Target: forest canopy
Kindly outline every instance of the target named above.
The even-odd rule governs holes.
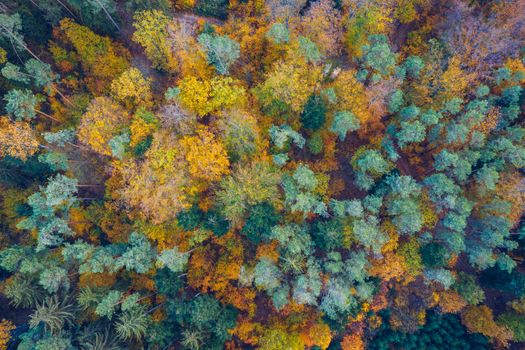
[[[11,0],[0,3],[0,350],[175,350],[260,350],[522,349],[525,342],[525,0],[241,0]]]

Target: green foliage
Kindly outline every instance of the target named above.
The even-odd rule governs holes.
[[[267,38],[272,41],[276,44],[288,43],[288,42],[290,38],[290,34],[288,29],[286,25],[282,23],[274,23],[271,27],[266,34]]]
[[[330,130],[338,135],[340,140],[343,142],[348,132],[352,132],[358,130],[360,126],[359,120],[351,112],[343,111],[335,113],[333,122]]]
[[[144,337],[147,331],[150,320],[149,316],[146,314],[146,310],[142,307],[137,307],[129,310],[123,311],[119,316],[115,323],[115,330],[118,337],[123,340],[130,340],[134,339],[139,340]]]
[[[152,266],[154,258],[156,254],[149,241],[144,235],[136,232],[131,233],[128,243],[129,245],[123,254],[115,260],[115,268],[118,269],[123,267],[129,271],[135,271],[138,273],[145,273],[149,271]]]
[[[267,258],[261,258],[255,267],[254,274],[254,282],[257,287],[264,290],[269,291],[278,287],[281,283],[281,273],[277,266],[273,262]]]
[[[327,109],[322,98],[318,95],[311,95],[308,99],[304,107],[303,111],[301,115],[301,122],[304,128],[315,131],[322,127],[325,122]]]
[[[156,263],[158,267],[166,267],[173,272],[178,273],[182,272],[185,268],[190,255],[187,253],[183,253],[179,252],[178,247],[173,247],[175,248],[165,250],[159,255],[157,259],[157,263]]]
[[[426,324],[413,334],[400,332],[393,329],[388,326],[388,322],[384,322],[380,329],[374,336],[369,344],[370,350],[384,350],[388,349],[392,346],[405,349],[452,349],[481,350],[490,348],[487,338],[477,333],[469,333],[461,323],[459,317],[453,314],[449,314],[441,315],[435,312],[430,312],[427,317]]]
[[[420,251],[424,265],[430,268],[436,268],[446,266],[447,262],[450,257],[448,249],[440,243],[433,243],[435,242],[422,246]]]
[[[383,35],[371,35],[369,39],[370,44],[363,47],[365,65],[370,68],[385,76],[389,75],[393,70],[397,60],[397,55],[392,52],[390,46],[389,46],[387,37]]]
[[[6,94],[3,99],[6,103],[5,108],[6,111],[17,120],[21,120],[32,119],[36,117],[36,106],[41,100],[36,96],[28,89],[23,90],[13,89]]]
[[[257,244],[263,241],[268,241],[270,237],[272,227],[276,225],[281,219],[274,207],[270,204],[266,202],[262,202],[250,208],[248,217],[243,228],[242,228],[241,232],[249,238],[253,243]]]
[[[306,58],[306,60],[314,64],[316,64],[320,62],[322,57],[320,52],[315,43],[314,43],[308,38],[301,36],[300,36],[298,40],[299,44],[299,51],[302,56]]]
[[[485,298],[485,294],[482,288],[477,284],[474,276],[463,272],[460,272],[456,281],[454,285],[453,284],[453,289],[457,291],[469,304],[473,305],[477,305],[483,302]]]
[[[66,299],[61,301],[55,296],[50,298],[46,298],[43,303],[37,305],[35,311],[30,316],[29,325],[33,329],[43,323],[45,330],[53,334],[57,334],[61,332],[65,326],[72,325],[75,317],[75,307]]]
[[[214,66],[219,74],[225,75],[229,73],[229,67],[240,57],[240,47],[238,43],[225,36],[212,35],[204,33],[198,37],[198,41],[203,47],[207,54],[208,63]]]
[[[225,19],[227,15],[228,2],[224,0],[198,0],[195,9],[199,15],[206,16],[216,17],[220,19]]]
[[[519,342],[525,341],[525,316],[515,313],[511,312],[507,312],[498,316],[497,321],[498,324],[507,328],[511,330],[513,334],[513,340]]]

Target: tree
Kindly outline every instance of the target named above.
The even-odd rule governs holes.
[[[288,43],[290,39],[290,33],[286,25],[282,23],[274,23],[266,33],[266,37],[277,45],[285,43]]]
[[[0,117],[0,157],[8,156],[24,160],[38,152],[39,144],[33,131],[28,123],[20,121],[11,121],[5,117]]]
[[[152,248],[150,243],[144,235],[133,231],[129,237],[128,246],[125,252],[115,260],[114,269],[124,268],[129,271],[134,271],[138,273],[147,273],[151,268],[157,252]]]
[[[240,111],[231,111],[223,114],[218,122],[218,127],[221,133],[222,139],[228,152],[228,156],[232,162],[247,161],[256,154],[256,153],[261,147],[261,138],[259,129],[256,118],[250,115]]]
[[[332,56],[339,54],[341,52],[343,39],[341,30],[342,24],[342,20],[341,15],[334,5],[336,5],[330,0],[323,0],[311,5],[301,19],[301,33],[312,40],[319,48],[323,53]]]
[[[457,292],[471,305],[477,305],[483,302],[485,298],[485,294],[482,288],[477,284],[474,276],[463,272],[460,272],[456,281],[452,287]]]
[[[262,106],[269,110],[281,104],[285,106],[284,111],[289,109],[297,114],[302,111],[305,104],[314,91],[315,87],[321,76],[321,72],[320,67],[310,67],[304,58],[298,58],[297,60],[286,62],[277,62],[267,75],[265,81],[256,87],[255,93]]]
[[[219,190],[215,193],[218,204],[222,206],[224,215],[235,225],[241,221],[248,207],[260,203],[267,201],[270,203],[278,197],[279,190],[277,185],[280,183],[280,175],[274,167],[264,162],[253,162],[252,164],[242,167],[237,167],[232,174],[226,177],[221,181]]]
[[[175,72],[178,68],[178,64],[171,50],[171,45],[169,41],[169,36],[168,27],[170,23],[170,19],[160,10],[146,10],[135,13],[133,25],[135,29],[132,38],[133,41],[139,44],[144,48],[146,56],[149,58],[155,68],[163,69],[169,72]]]
[[[294,333],[287,332],[281,329],[268,329],[261,338],[258,343],[259,349],[264,350],[282,349],[297,350],[301,350],[305,348],[305,346],[298,334]]]
[[[304,107],[303,111],[301,115],[301,122],[304,128],[315,131],[322,127],[325,121],[327,108],[324,104],[323,99],[318,95],[311,95],[308,99]]]
[[[264,257],[260,259],[255,267],[254,274],[254,282],[257,287],[263,290],[268,291],[275,289],[280,286],[281,282],[281,272],[277,266],[273,262],[267,258]]]
[[[127,113],[116,103],[106,97],[97,97],[89,104],[87,112],[82,117],[78,130],[78,137],[81,142],[90,146],[94,151],[103,155],[112,155],[112,151],[109,144],[111,139],[119,134],[123,127],[129,120]]]
[[[268,241],[271,236],[271,229],[278,223],[281,218],[272,205],[266,202],[262,202],[255,205],[249,209],[249,215],[241,231],[241,233],[245,234],[250,240],[256,244],[258,244],[262,241]]]
[[[240,57],[240,47],[237,42],[225,36],[212,35],[204,33],[198,37],[198,41],[207,54],[208,63],[214,66],[217,72],[222,75],[226,75],[229,74],[229,67]]]
[[[121,172],[123,184],[117,192],[126,204],[133,208],[138,208],[145,217],[149,218],[155,223],[160,223],[175,218],[180,210],[190,207],[190,197],[197,190],[191,186],[187,165],[183,154],[177,145],[178,141],[173,135],[165,130],[161,130],[153,135],[153,141],[150,148],[146,152],[144,162],[139,165],[134,160],[128,160],[122,167]]]
[[[338,134],[340,140],[344,141],[348,132],[352,132],[358,130],[360,126],[359,120],[350,112],[344,111],[335,113],[333,122],[330,131],[334,132],[334,133]]]
[[[246,92],[244,88],[235,80],[230,77],[215,77],[210,80],[202,80],[192,76],[187,76],[179,82],[178,86],[180,90],[179,97],[180,102],[183,107],[201,117],[213,112],[234,107],[238,108],[243,106]]]
[[[462,323],[472,332],[477,332],[499,341],[504,344],[507,344],[512,338],[512,331],[504,327],[497,325],[494,320],[492,310],[486,304],[481,306],[470,306],[466,308],[462,315]]]
[[[35,118],[37,110],[37,106],[42,100],[36,96],[29,90],[19,90],[15,89],[10,91],[4,96],[4,100],[6,103],[5,108],[7,112],[18,120],[29,120]]]
[[[50,178],[47,186],[30,196],[27,201],[28,204],[32,209],[30,216],[22,220],[17,224],[17,228],[31,230],[38,229],[38,240],[37,251],[42,250],[47,247],[52,246],[56,246],[63,242],[63,236],[72,236],[74,233],[68,225],[67,220],[67,216],[72,205],[76,204],[77,180],[58,174],[54,178]]]
[[[62,19],[56,33],[57,38],[73,46],[77,54],[83,69],[86,74],[86,81],[90,90],[99,93],[105,91],[113,79],[118,76],[129,67],[128,56],[129,58],[129,52],[121,46],[113,42],[107,37],[103,37],[96,34],[88,28],[75,23],[71,18]]]
[[[0,322],[0,350],[7,350],[7,346],[11,338],[10,332],[17,328],[15,326],[11,321],[4,319]]]
[[[46,298],[42,304],[38,304],[34,312],[30,316],[29,325],[32,329],[42,324],[47,331],[55,335],[62,331],[65,326],[72,325],[75,317],[74,313],[76,311],[73,305],[68,302],[68,300],[59,301],[56,295],[54,297]]]
[[[115,323],[115,328],[117,336],[121,339],[125,340],[129,340],[134,339],[139,340],[143,338],[147,331],[148,326],[150,319],[143,307],[136,307],[125,311],[121,313]]]
[[[173,247],[175,248],[164,250],[157,258],[157,263],[156,263],[158,267],[166,267],[173,272],[178,273],[182,272],[184,270],[189,258],[189,252],[180,253],[177,247]]]
[[[216,17],[220,19],[226,19],[227,15],[228,6],[228,2],[224,0],[198,0],[195,9],[199,15],[206,16]]]
[[[387,41],[387,37],[383,35],[373,35],[368,38],[370,44],[363,46],[365,65],[382,75],[385,76],[389,75],[393,70],[397,60],[397,55],[392,52]]]
[[[152,95],[150,87],[151,79],[147,78],[145,79],[140,71],[136,68],[132,67],[124,72],[116,79],[111,83],[111,90],[114,97],[128,107],[136,107],[140,106],[146,108],[150,107],[152,104]]]
[[[378,220],[375,216],[371,216],[363,219],[354,220],[352,230],[355,237],[358,242],[367,248],[372,250],[377,253],[381,250],[382,246],[388,241],[388,237],[380,231],[378,225]]]
[[[229,160],[223,145],[220,141],[215,138],[214,134],[205,129],[199,129],[196,136],[184,136],[180,141],[180,145],[185,155],[188,166],[189,174],[195,178],[210,181],[215,181],[220,180],[222,176],[229,173]]]

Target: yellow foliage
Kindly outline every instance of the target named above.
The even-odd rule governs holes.
[[[321,67],[313,66],[309,65],[303,57],[297,56],[295,60],[280,61],[272,67],[266,77],[266,80],[255,89],[255,93],[260,102],[264,105],[269,106],[275,101],[279,101],[288,105],[292,111],[297,113],[301,112],[304,105],[309,97],[314,91],[322,75]]]
[[[458,56],[454,56],[449,59],[448,66],[444,73],[442,74],[441,79],[441,85],[442,89],[441,96],[441,101],[445,102],[453,98],[461,98],[463,97],[473,78],[473,75],[467,73],[461,69],[461,62]]]
[[[197,135],[193,136],[184,136],[180,141],[180,145],[183,151],[189,167],[189,172],[193,178],[211,181],[217,181],[224,175],[229,173],[229,162],[226,151],[222,143],[216,139],[214,135],[205,128],[202,128],[197,131]]]
[[[78,54],[78,57],[87,76],[86,80],[91,91],[98,92],[103,92],[113,79],[129,67],[129,52],[122,46],[112,42],[110,38],[97,35],[87,27],[77,24],[71,18],[66,18],[61,21],[54,35],[72,44]]]
[[[389,236],[389,240],[382,248],[382,253],[392,252],[392,251],[396,250],[399,244],[399,234],[397,233],[395,225],[389,220],[382,223],[381,227],[382,231],[388,234]]]
[[[245,96],[245,89],[236,81],[230,77],[215,77],[210,80],[203,80],[192,76],[188,76],[181,80],[178,86],[180,90],[179,98],[182,106],[200,116],[204,116],[212,112],[234,107],[243,107]]]
[[[394,18],[398,19],[400,23],[406,24],[412,22],[418,18],[418,14],[415,5],[417,1],[411,0],[399,0],[394,11]]]
[[[157,126],[155,123],[149,122],[139,116],[133,119],[129,129],[131,134],[130,139],[130,147],[134,147],[141,142],[148,136],[150,135],[156,130]]]
[[[147,108],[152,105],[152,95],[150,87],[151,81],[149,78],[145,79],[140,71],[137,68],[133,67],[124,72],[111,83],[111,92],[115,98],[123,103],[128,108],[139,106]]]
[[[112,155],[111,149],[108,143],[127,123],[129,119],[128,115],[119,105],[108,98],[101,96],[91,101],[87,111],[82,117],[78,131],[78,137],[81,142],[90,146],[95,151],[104,155]]]
[[[7,52],[2,48],[0,48],[0,64],[6,63],[7,61]]]
[[[277,249],[278,247],[278,242],[274,240],[270,243],[266,244],[262,243],[257,246],[256,254],[256,258],[259,259],[263,257],[265,257],[271,260],[275,263],[277,263],[279,258],[279,253]]]
[[[507,345],[512,338],[513,334],[510,330],[497,324],[494,319],[492,310],[487,305],[482,305],[480,306],[468,306],[461,315],[462,322],[470,332],[480,333],[490,338],[500,341],[503,345]]]
[[[373,118],[368,108],[369,102],[367,98],[364,86],[355,77],[355,71],[349,70],[345,70],[338,74],[333,84],[338,100],[338,108],[344,110],[352,112],[359,120],[362,126],[365,126]]]
[[[178,65],[177,61],[171,51],[168,30],[168,26],[171,20],[161,10],[146,10],[138,12],[134,15],[134,21],[133,25],[135,29],[132,38],[133,41],[139,44],[143,47],[147,57],[151,60],[153,67],[163,69],[169,72],[173,72],[177,71]]]
[[[27,122],[19,121],[12,121],[6,117],[0,117],[0,157],[8,156],[25,160],[34,154],[38,151],[39,144],[30,126]]]
[[[0,350],[7,350],[7,343],[8,345],[10,338],[11,340],[10,332],[15,329],[17,328],[15,326],[11,321],[4,319],[0,322]]]
[[[390,25],[393,21],[391,17],[391,9],[387,6],[383,5],[379,4],[372,4],[356,9],[354,13],[349,18],[346,24],[347,29],[346,38],[347,47],[350,57],[361,57],[363,53],[361,48],[368,43],[368,36],[372,34],[387,34],[390,29]]]
[[[153,135],[153,141],[151,146],[145,154],[144,163],[138,164],[132,159],[120,165],[115,163],[122,177],[123,186],[117,191],[123,200],[130,206],[140,210],[141,214],[152,220],[154,224],[159,224],[167,220],[175,218],[177,213],[190,205],[190,197],[197,192],[197,188],[191,184],[185,163],[184,155],[180,150],[176,139],[171,133],[165,130],[161,130]]]

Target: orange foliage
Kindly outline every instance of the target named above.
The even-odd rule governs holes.
[[[439,293],[439,305],[445,313],[457,313],[463,309],[467,304],[467,303],[457,292],[450,290]]]
[[[406,264],[404,258],[393,253],[386,253],[383,259],[374,260],[370,269],[369,270],[370,275],[378,277],[385,281],[389,281],[393,279],[399,281],[403,276],[406,272]]]
[[[341,342],[341,346],[342,350],[365,350],[365,345],[362,332],[358,332],[360,333],[355,333],[348,335],[345,336]]]
[[[278,263],[277,262],[279,258],[279,253],[277,250],[278,246],[278,242],[276,241],[272,241],[271,243],[258,245],[256,253],[256,258],[259,259],[263,257],[265,257],[271,260],[276,263]]]
[[[7,345],[11,339],[10,332],[16,328],[14,324],[11,321],[4,319],[0,322],[0,350],[7,350]]]
[[[197,135],[193,136],[185,136],[179,141],[185,155],[185,158],[188,163],[190,175],[195,178],[210,181],[216,181],[229,172],[229,162],[226,151],[221,141],[215,138],[215,136],[205,128],[202,128],[197,131]]]
[[[487,305],[482,305],[480,306],[470,306],[465,309],[461,316],[462,322],[470,332],[480,333],[488,337],[498,341],[505,345],[512,339],[513,334],[510,330],[497,324],[494,320],[492,311]]]
[[[110,287],[114,285],[116,281],[116,275],[112,273],[84,273],[79,276],[79,288],[86,287]]]
[[[0,157],[8,156],[25,160],[30,156],[34,155],[38,150],[39,144],[30,126],[27,122],[19,121],[12,121],[6,117],[0,117]]]
[[[317,346],[322,349],[326,349],[330,344],[332,337],[331,331],[329,326],[323,323],[315,323],[309,327],[300,334],[302,339],[304,343],[307,347]]]

